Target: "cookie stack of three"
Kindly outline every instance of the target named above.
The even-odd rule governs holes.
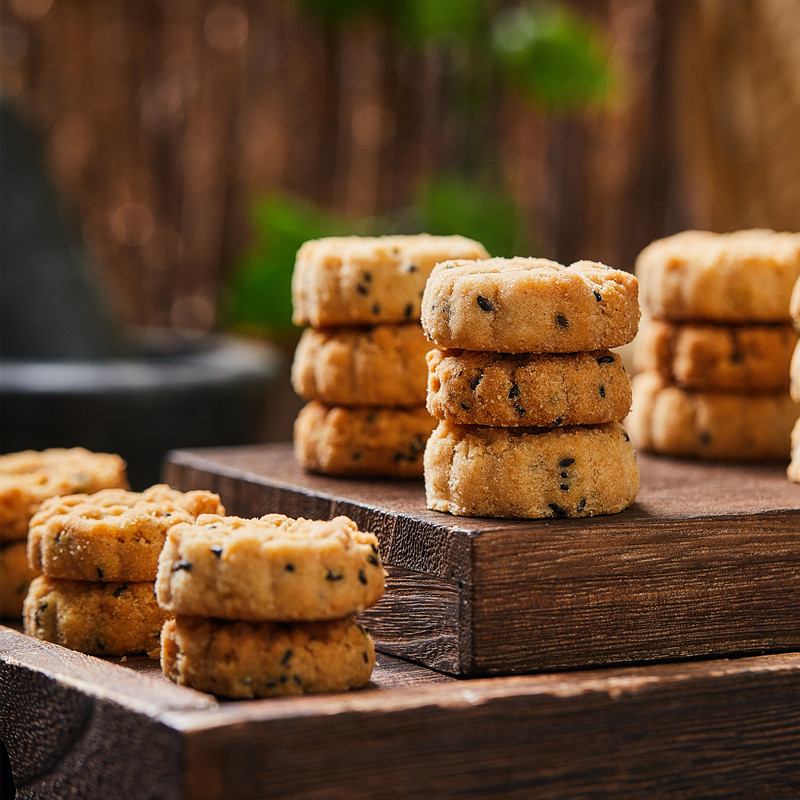
[[[798,339],[790,320],[790,294],[800,272],[800,235],[762,230],[750,230],[724,234],[689,231],[654,242],[642,251],[636,265],[645,317],[636,345],[633,410],[628,422],[632,437],[639,448],[666,455],[715,460],[786,460],[790,450],[790,435],[799,411],[789,392],[790,362]]]
[[[421,298],[428,275],[436,262],[451,258],[475,258],[487,256],[479,243],[457,236],[420,236],[332,237],[308,242],[298,251],[292,286],[295,324],[308,326],[299,342],[292,367],[292,383],[297,394],[308,400],[295,422],[294,439],[296,458],[308,470],[332,475],[357,476],[419,477],[422,473],[422,452],[434,423],[425,408],[426,378],[425,355],[429,347],[419,323]]]
[[[428,508],[463,515],[529,518],[578,517],[619,512],[635,501],[639,477],[634,449],[622,424],[631,403],[631,383],[618,355],[608,350],[630,342],[636,334],[639,318],[637,279],[633,275],[592,262],[579,262],[568,267],[547,260],[530,258],[492,259],[474,262],[452,261],[437,265],[429,278],[422,304],[422,326],[436,348],[428,354],[427,408],[440,422],[426,445],[424,471]]]
[[[800,416],[798,416],[793,428],[791,436],[791,453],[790,464],[787,470],[787,475],[791,481],[800,483]],[[790,391],[792,398],[796,403],[800,403],[800,341],[798,341],[794,351],[790,367]],[[800,278],[797,279],[791,298],[790,311],[796,330],[800,333]]]

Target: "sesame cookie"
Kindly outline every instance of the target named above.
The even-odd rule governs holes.
[[[430,509],[460,515],[521,518],[582,517],[619,512],[633,503],[638,492],[639,474],[634,449],[622,425],[617,422],[594,426],[575,426],[547,429],[461,426],[442,420],[432,435],[425,452],[425,483],[427,504]]]
[[[158,602],[172,613],[255,621],[283,621],[331,619],[360,611],[378,601],[384,590],[384,572],[378,553],[377,539],[374,534],[360,531],[352,520],[342,516],[329,521],[313,521],[272,514],[255,520],[204,514],[193,524],[184,523],[171,527],[160,559],[156,587]]]
[[[800,409],[791,399],[787,391],[755,394],[740,394],[717,392],[693,392],[668,383],[657,373],[646,372],[636,375],[633,380],[633,405],[627,423],[631,436],[638,448],[667,455],[720,460],[759,460],[786,459],[789,455],[790,432]]]
[[[424,406],[404,409],[369,408],[328,406],[312,400],[302,408],[296,419],[294,429],[294,449],[297,460],[308,470],[325,474],[347,476],[422,477],[422,456],[426,441],[436,423]]]
[[[390,322],[409,322],[419,318],[420,302],[428,275],[436,263],[453,258],[473,259],[488,257],[482,244],[460,236],[435,236],[420,234],[401,236],[361,237],[355,236],[323,238],[306,242],[298,251],[292,281],[293,317],[295,324],[315,327],[369,325]]]
[[[437,346],[445,348],[516,353],[564,353],[612,348],[630,342],[636,334],[639,318],[637,279],[631,274],[593,262],[583,261],[566,266],[545,259],[531,258],[493,258],[480,261],[451,260],[437,265],[432,272],[424,293],[421,315],[422,325],[427,335]]]
[[[789,385],[789,366],[798,337],[790,324],[764,325],[738,325],[684,324],[648,319],[643,323],[636,341],[634,356],[637,371],[656,371],[669,381],[689,389],[709,389],[736,392],[783,390]]]
[[[25,634],[85,653],[109,656],[145,653],[154,658],[158,655],[160,630],[168,615],[156,602],[152,582],[122,582],[102,583],[53,579],[40,575],[33,580],[24,602],[23,621]]]
[[[300,338],[292,365],[292,384],[298,395],[331,405],[358,406],[419,406],[425,403],[427,377],[425,356],[430,346],[419,324],[381,324],[372,328],[306,329]]]
[[[624,419],[630,409],[631,397],[630,381],[619,356],[605,350],[588,353],[558,354],[510,354],[434,349],[428,353],[428,385],[427,408],[434,417],[462,424],[505,426],[544,426],[605,423]]]
[[[798,418],[792,430],[790,442],[791,444],[791,458],[790,463],[787,469],[787,475],[789,479],[800,484],[800,418]]]
[[[700,231],[687,231],[653,242],[640,253],[636,263],[636,272],[641,284],[642,304],[654,317],[678,321],[703,321],[733,323],[787,322],[789,318],[790,298],[794,284],[800,275],[800,234],[785,233],[756,229],[722,234]]]
[[[368,632],[351,617],[329,621],[288,623],[227,621],[180,616],[164,624],[161,640],[161,663],[164,674],[174,682],[218,695],[239,699],[345,691],[363,686],[369,682],[375,659],[373,642]]]
[[[39,573],[29,566],[27,558],[27,546],[24,540],[10,542],[0,546],[0,616],[20,618],[22,611],[23,602],[31,582]]]
[[[155,581],[159,554],[164,544],[167,529],[176,522],[193,520],[202,513],[224,513],[218,495],[205,491],[180,492],[165,485],[156,485],[140,493],[117,489],[107,489],[91,495],[74,495],[45,501],[31,521],[28,543],[29,560],[32,567],[51,577],[88,581]]]
[[[30,519],[44,500],[51,497],[80,493],[89,493],[108,488],[128,488],[125,462],[118,455],[91,452],[83,448],[53,448],[40,451],[26,451],[0,455],[0,541],[24,540],[27,536]]]

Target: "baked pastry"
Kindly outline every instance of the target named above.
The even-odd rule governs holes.
[[[20,619],[22,612],[23,602],[31,582],[39,573],[29,566],[27,558],[27,543],[23,540],[7,542],[0,547],[0,616]]]

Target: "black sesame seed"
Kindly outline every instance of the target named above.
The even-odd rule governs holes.
[[[517,411],[518,415],[523,416],[526,414],[526,410],[523,408],[517,405],[515,405],[515,410]]]
[[[559,313],[556,316],[556,321],[559,326],[563,328],[569,328],[569,321],[565,315]]]
[[[562,507],[555,503],[548,504],[556,517],[565,517],[567,512]]]
[[[462,409],[468,411],[470,410],[470,406],[462,402],[460,405]]]
[[[101,651],[105,651],[105,644],[100,639],[96,640],[96,648]]]
[[[575,463],[575,459],[570,457],[565,457],[560,460],[558,466],[563,469],[570,466]]]
[[[416,272],[418,268],[416,264],[410,264],[406,267],[406,271],[410,273]]]
[[[373,552],[377,555],[379,552],[377,546],[374,544],[370,544],[370,546]]]
[[[368,581],[364,571],[363,570],[359,570],[358,575],[359,580],[363,585],[367,585]]]
[[[361,274],[363,275],[363,279],[367,282],[371,282],[372,280],[372,275],[369,271],[365,271]]]
[[[101,580],[104,578],[104,574],[103,570],[99,567],[96,567],[97,575],[98,575],[98,579]]]
[[[520,395],[520,390],[518,384],[514,383],[511,388],[508,395],[509,399],[512,399]]]
[[[361,294],[366,296],[369,292],[369,291],[368,287],[364,286],[364,285],[360,283],[356,285],[356,291]]]
[[[372,307],[372,312],[377,315],[381,313],[381,307],[379,303],[374,303]]]
[[[708,431],[702,431],[699,436],[699,440],[701,444],[705,445],[709,445],[711,443],[712,439],[711,433]]]
[[[288,572],[293,572],[295,571],[295,567],[293,563],[289,562],[287,562],[284,567],[284,570]]]
[[[614,361],[614,357],[610,355],[608,355],[597,358],[597,363],[600,364],[613,363]]]
[[[577,510],[580,511],[584,509],[586,504],[586,498],[582,498],[577,507]]]
[[[191,571],[192,567],[192,563],[185,560],[180,560],[172,569],[173,572],[184,570],[185,571]]]
[[[284,654],[280,662],[281,665],[284,666],[286,665],[292,656],[292,649],[287,649]]]
[[[559,485],[559,488],[564,491],[568,491],[569,490],[569,486],[567,484],[563,484],[563,483]]]
[[[569,477],[567,472],[566,471],[562,471],[560,474],[560,477],[565,479]]]
[[[563,421],[563,417],[557,417],[553,422],[554,425],[560,425]]]
[[[374,566],[378,566],[379,562],[376,556],[372,554],[370,554],[367,558],[368,563]]]
[[[277,684],[277,682],[273,680],[271,680],[266,682],[265,686],[267,687],[265,688],[275,688]]]
[[[297,685],[302,685],[302,680],[300,676],[296,674],[295,673],[292,677],[294,681]]]
[[[357,461],[361,459],[363,455],[362,451],[356,451],[352,453],[351,458],[352,460]]]
[[[282,675],[281,677],[280,675],[279,681],[281,684],[285,684],[289,679],[287,675]]]
[[[470,387],[474,392],[478,386],[483,378],[483,374],[481,373],[470,381]]]
[[[377,416],[376,412],[372,411],[367,414],[365,419],[366,423],[371,424],[376,421],[377,417]]]
[[[48,607],[48,603],[46,602],[40,602],[38,608],[39,611],[43,611],[47,609]]]
[[[410,303],[408,303],[405,308],[404,311],[404,317],[407,318],[411,317],[413,313],[413,305]]]
[[[595,297],[597,302],[601,302],[602,300],[602,296],[598,291],[594,290],[593,293]]]
[[[369,661],[368,655],[366,651],[362,651],[362,656],[365,663],[368,663]]]
[[[127,584],[122,584],[112,592],[114,597],[118,597],[124,593],[127,588]]]
[[[326,575],[326,580],[334,582],[334,581],[338,581],[343,579],[343,574],[335,572],[329,569]]]
[[[219,545],[212,545],[210,548],[211,552],[218,558],[220,558],[223,552],[223,547]]]
[[[60,529],[56,535],[55,540],[56,543],[60,542],[63,533]]]
[[[604,385],[600,385],[599,388],[599,393],[601,397],[605,398],[606,394]]]
[[[493,311],[493,306],[491,302],[486,298],[480,295],[478,295],[476,299],[477,304],[483,311],[488,312]]]
[[[626,442],[630,442],[630,438],[627,432],[623,431],[623,435],[625,439]]]

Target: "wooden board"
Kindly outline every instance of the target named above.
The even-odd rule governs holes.
[[[579,520],[509,520],[457,517],[427,510],[422,481],[357,481],[306,474],[296,463],[289,444],[237,448],[175,451],[166,459],[164,479],[180,489],[206,488],[219,492],[228,512],[248,517],[274,512],[321,519],[344,513],[377,534],[389,576],[385,598],[363,615],[380,650],[456,675],[473,676],[707,656],[792,651],[800,648],[800,487],[786,480],[784,465],[745,466],[717,465],[640,456],[641,488],[636,504],[620,514]]]

